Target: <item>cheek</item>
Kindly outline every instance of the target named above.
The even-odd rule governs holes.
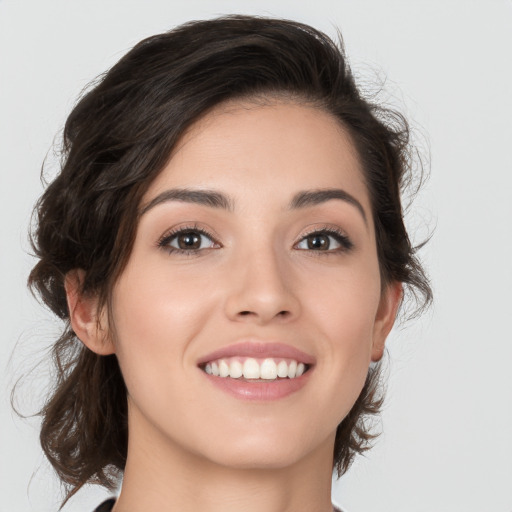
[[[187,355],[187,347],[207,320],[215,304],[215,300],[208,291],[204,281],[195,280],[187,273],[170,273],[163,265],[149,264],[128,266],[113,290],[113,316],[115,324],[116,342],[116,353],[128,387],[140,386],[158,375],[169,375],[185,362]]]
[[[326,288],[329,292],[311,298],[309,305],[305,310],[309,312],[310,318],[305,321],[317,329],[321,352],[324,356],[322,364],[326,377],[334,383],[335,392],[339,392],[340,386],[346,391],[346,395],[355,398],[363,386],[371,359],[375,321],[380,299],[380,280],[373,267],[367,267],[360,272],[351,273],[339,279],[331,280]]]
[[[313,318],[317,318],[316,324],[325,330],[325,335],[333,343],[340,348],[344,346],[355,348],[371,341],[376,316],[380,299],[380,278],[377,264],[363,264],[321,276],[316,282],[314,287],[309,287],[311,291],[305,311],[310,311]]]

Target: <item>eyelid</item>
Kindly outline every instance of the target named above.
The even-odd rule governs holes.
[[[217,247],[222,247],[216,236],[207,229],[198,225],[196,222],[192,224],[183,224],[172,228],[166,231],[157,241],[157,246],[170,252],[175,252],[185,254],[198,253],[206,249],[191,249],[189,250],[176,248],[168,245],[170,241],[181,233],[194,232],[205,236],[211,240]]]
[[[354,245],[351,239],[344,230],[336,226],[328,225],[325,225],[312,228],[301,236],[299,240],[294,244],[294,248],[308,237],[316,234],[321,235],[323,234],[334,237],[341,247],[335,249],[327,250],[298,249],[299,250],[315,253],[324,254],[324,255],[342,252],[347,252],[353,249]]]
[[[203,251],[214,248],[221,248],[222,244],[218,241],[218,237],[212,233],[208,228],[201,227],[195,222],[190,224],[182,224],[174,227],[166,231],[158,240],[156,245],[160,248],[172,253],[176,253],[186,255],[198,255]],[[299,240],[293,245],[294,249],[311,253],[319,253],[324,255],[347,252],[353,249],[354,245],[349,236],[340,227],[331,225],[324,225],[311,228],[300,236]],[[217,247],[208,247],[196,249],[183,249],[175,247],[169,245],[170,241],[179,235],[188,232],[195,232],[208,238]],[[313,235],[326,235],[335,238],[340,247],[333,249],[322,250],[306,249],[298,249],[298,245],[308,237]]]

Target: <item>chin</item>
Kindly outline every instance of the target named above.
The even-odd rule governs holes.
[[[316,439],[311,437],[302,429],[283,429],[281,424],[274,428],[262,428],[253,432],[231,433],[227,436],[223,435],[217,442],[209,444],[203,452],[203,456],[220,466],[243,470],[278,470],[293,466],[323,445],[332,453],[334,446],[334,434],[326,439]]]
[[[241,470],[277,470],[287,468],[297,463],[304,455],[302,447],[294,446],[287,449],[279,448],[272,443],[261,444],[257,447],[243,448],[236,450],[229,450],[221,454],[214,454],[210,460],[220,466]]]

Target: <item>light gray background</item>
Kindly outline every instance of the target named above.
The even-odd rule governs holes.
[[[424,154],[431,150],[431,176],[408,219],[418,238],[435,228],[434,237],[422,255],[430,271],[436,296],[434,309],[421,320],[394,331],[390,339],[388,400],[383,416],[383,434],[374,450],[356,462],[348,474],[333,487],[333,500],[351,512],[512,512],[512,338],[510,330],[512,277],[512,158],[511,97],[512,1],[342,1],[317,0],[313,2],[254,0],[227,1],[113,0],[0,0],[0,280],[1,370],[0,511],[57,511],[59,487],[38,449],[37,418],[23,422],[15,418],[8,405],[8,387],[40,359],[58,327],[27,293],[24,283],[33,261],[27,254],[26,230],[32,205],[42,190],[39,181],[39,167],[81,89],[94,77],[109,67],[141,38],[170,28],[184,21],[235,12],[280,16],[306,22],[335,36],[334,24],[341,28],[353,69],[368,80],[388,76],[382,99],[399,106],[413,119]],[[65,512],[89,512],[108,494],[100,489],[85,489],[64,508]],[[34,410],[48,383],[43,365],[21,404],[25,410]]]

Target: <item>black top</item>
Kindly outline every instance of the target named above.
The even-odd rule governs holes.
[[[115,502],[115,498],[110,498],[104,502],[98,507],[96,508],[94,512],[110,512],[112,509]],[[342,510],[338,509],[333,506],[333,512],[343,512]]]
[[[109,512],[112,510],[113,506],[115,503],[115,498],[110,498],[102,503],[99,507],[96,508],[94,512]]]

